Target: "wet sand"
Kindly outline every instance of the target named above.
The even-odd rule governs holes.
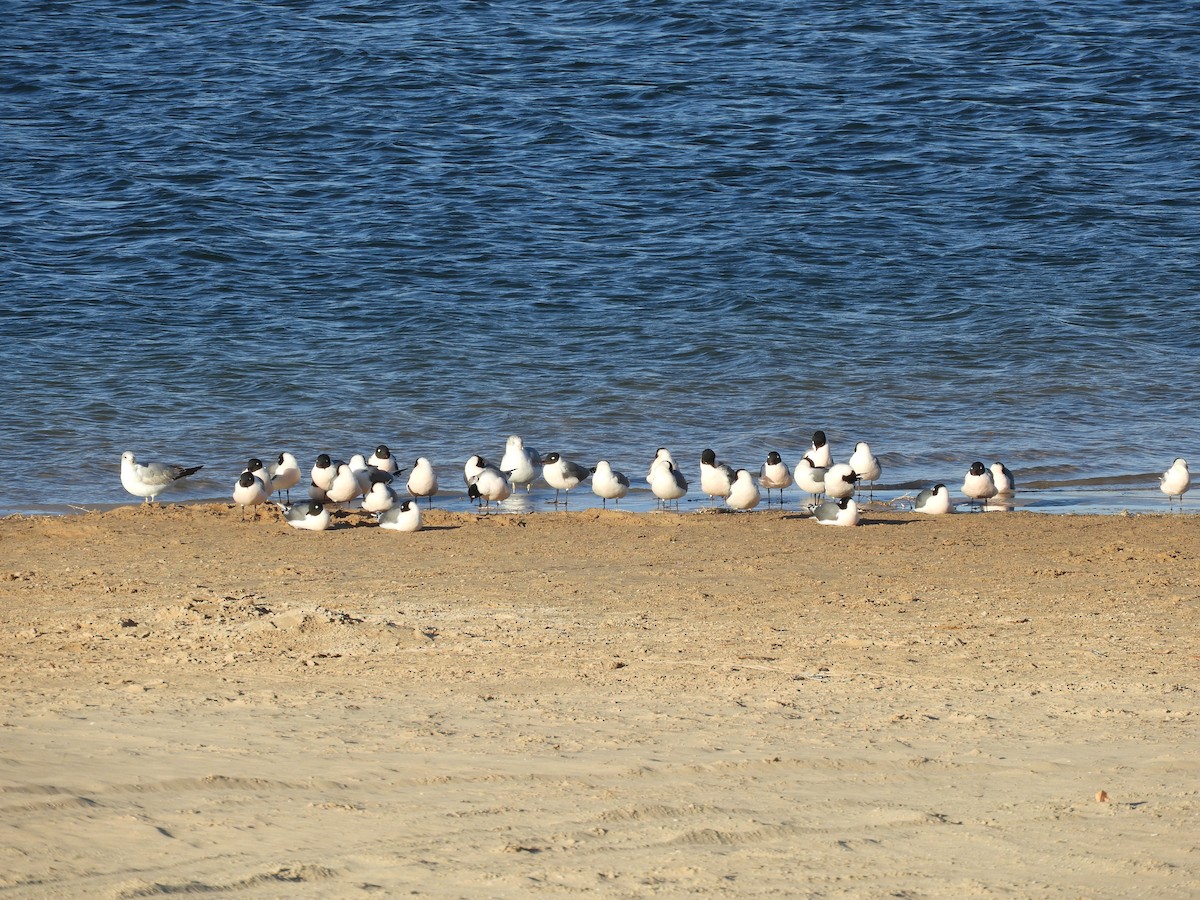
[[[208,504],[0,520],[0,657],[6,689],[0,735],[0,896],[132,898],[198,891],[241,897],[316,897],[405,894],[436,897],[616,896],[1194,897],[1200,894],[1200,760],[1196,678],[1200,655],[1200,516],[869,515],[860,529],[821,528],[795,511],[682,515],[607,511],[485,517],[432,510],[420,534],[385,533],[352,513],[326,534],[290,530],[273,512],[243,523],[236,507]]]

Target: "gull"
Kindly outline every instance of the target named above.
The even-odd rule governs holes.
[[[825,494],[825,479],[828,468],[815,466],[813,462],[807,455],[797,463],[794,473],[794,479],[797,486],[808,494],[815,499]]]
[[[363,510],[370,513],[382,513],[392,508],[398,499],[395,492],[388,484],[381,482],[373,483],[363,498],[362,505]]]
[[[780,491],[780,502],[783,503],[783,490],[795,482],[791,471],[777,451],[769,451],[765,463],[760,467],[759,478],[761,486],[767,490],[768,507],[771,501],[771,490],[776,489]]]
[[[391,473],[370,465],[362,453],[352,455],[348,464],[359,484],[361,494],[366,494],[374,483],[381,482],[389,485],[393,478]]]
[[[726,504],[736,510],[750,510],[757,506],[762,498],[759,487],[748,470],[744,469],[738,469],[735,474],[735,478],[729,494],[726,498]]]
[[[376,515],[379,526],[384,529],[406,532],[415,532],[421,530],[422,524],[419,502],[415,499],[406,499],[390,509]]]
[[[592,470],[592,492],[602,498],[602,506],[606,508],[607,499],[614,499],[614,503],[627,495],[630,485],[628,477],[622,472],[612,470],[610,463],[605,460],[600,460]]]
[[[1171,466],[1160,478],[1160,490],[1169,497],[1169,508],[1173,506],[1173,499],[1178,496],[1180,503],[1180,510],[1182,511],[1183,494],[1190,488],[1190,474],[1186,460],[1182,458],[1176,458]]]
[[[509,479],[511,485],[515,488],[524,485],[528,494],[537,475],[536,467],[542,464],[541,456],[535,449],[525,447],[523,440],[520,436],[515,434],[509,436],[506,443],[506,448],[499,467],[503,472],[511,472]]]
[[[813,508],[813,518],[819,524],[837,526],[855,526],[860,524],[861,518],[856,502],[848,495],[838,500],[828,500]]]
[[[1002,462],[996,461],[990,468],[996,489],[996,496],[1011,496],[1015,494],[1015,481],[1011,472]]]
[[[289,452],[284,452],[279,454],[277,463],[269,468],[269,473],[274,492],[287,491],[290,499],[290,488],[299,483],[301,472],[295,456]]]
[[[269,493],[261,478],[256,475],[252,471],[248,470],[241,473],[232,491],[232,500],[241,507],[243,521],[246,505],[254,506],[257,519],[258,506],[267,501]]]
[[[512,495],[511,486],[504,472],[493,465],[487,464],[480,467],[479,471],[472,476],[468,484],[468,496],[473,500],[483,499],[485,509],[490,509],[490,501],[503,501]]]
[[[558,505],[558,495],[560,490],[565,491],[564,505],[569,501],[569,491],[580,483],[590,475],[590,470],[572,461],[562,458],[558,452],[552,452],[541,460],[543,467],[542,474],[547,483],[557,491],[553,504]]]
[[[464,482],[469,488],[473,480],[477,478],[480,473],[491,464],[482,455],[473,455],[468,459],[464,465],[463,472]],[[481,495],[477,494],[471,497],[477,502]]]
[[[995,496],[997,492],[996,486],[991,472],[981,462],[977,461],[972,463],[965,477],[962,488],[963,494],[973,501],[979,501],[983,503]]]
[[[125,490],[133,495],[144,497],[147,504],[153,502],[159,494],[173,485],[178,481],[199,471],[204,466],[184,467],[178,465],[154,462],[140,465],[132,451],[124,451],[121,458],[121,482]]]
[[[948,514],[954,512],[946,485],[939,483],[928,489],[922,490],[916,497],[913,508],[915,512],[932,515]]]
[[[661,461],[667,461],[674,464],[674,460],[672,455],[666,447],[658,448],[647,472],[646,479],[647,483],[649,483],[654,472],[654,466]]]
[[[685,495],[688,489],[688,483],[681,473],[669,459],[659,458],[652,466],[647,480],[655,496],[659,499],[664,510],[669,501],[677,501]]]
[[[848,463],[840,463],[829,467],[824,478],[824,484],[825,494],[831,499],[841,499],[853,495],[859,477],[853,468]]]
[[[267,469],[261,459],[257,458],[250,458],[243,472],[248,472],[261,481],[268,495],[274,492],[272,479]]]
[[[363,491],[362,484],[355,470],[347,463],[341,463],[333,480],[326,493],[328,501],[334,503],[346,503],[361,495]]]
[[[406,485],[408,491],[416,498],[428,497],[428,507],[432,505],[432,496],[438,492],[438,483],[436,474],[429,460],[424,457],[419,457],[415,462]]]
[[[702,452],[700,466],[701,480],[701,491],[710,496],[710,507],[717,497],[725,498],[729,496],[735,477],[735,472],[730,466],[717,462],[715,452],[711,449],[706,449]]]
[[[278,504],[285,520],[291,527],[299,529],[317,531],[323,531],[330,527],[331,515],[321,502],[314,500],[297,506],[289,504]]]
[[[812,462],[815,467],[828,469],[833,465],[831,449],[829,445],[824,431],[818,430],[814,433],[809,451],[805,454]]]
[[[858,476],[860,488],[863,482],[870,482],[870,488],[869,498],[873,499],[873,490],[874,482],[881,476],[881,467],[878,459],[871,451],[867,442],[861,440],[856,445],[853,453],[847,463]]]
[[[333,460],[328,453],[321,453],[317,457],[310,473],[311,483],[325,492],[329,490],[337,473],[339,467],[344,463],[340,460]]]
[[[380,444],[365,462],[370,466],[391,474],[398,474],[397,469],[397,464],[388,446],[384,444]]]

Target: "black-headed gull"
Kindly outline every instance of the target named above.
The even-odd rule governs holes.
[[[590,469],[564,458],[557,452],[552,452],[541,460],[543,477],[547,483],[557,491],[553,503],[557,505],[560,490],[566,493],[564,504],[569,502],[569,491],[578,485],[590,475]]]
[[[922,490],[916,497],[913,508],[915,512],[931,515],[947,514],[953,512],[953,506],[950,500],[949,492],[945,484],[939,483],[928,489]]]
[[[623,473],[612,469],[610,463],[605,460],[600,460],[592,470],[592,492],[602,498],[602,506],[606,507],[607,499],[614,499],[614,503],[627,495],[630,485],[628,477]]]
[[[255,515],[257,519],[258,506],[266,502],[269,496],[268,490],[261,479],[250,470],[246,470],[241,473],[232,491],[232,500],[241,507],[243,521],[245,506],[251,506],[255,508]]]
[[[261,459],[255,457],[248,460],[246,467],[242,472],[248,472],[259,479],[262,483],[268,495],[274,492],[273,481],[267,468]]]
[[[728,465],[717,461],[715,452],[711,449],[706,449],[702,452],[700,464],[700,484],[702,492],[710,497],[710,506],[714,503],[716,498],[725,498],[729,496],[736,474],[733,468]]]
[[[813,518],[818,524],[836,526],[855,526],[860,524],[861,518],[856,502],[849,495],[837,500],[828,500],[813,508]]]
[[[761,499],[761,492],[751,473],[745,469],[738,469],[735,473],[735,477],[729,493],[725,499],[726,505],[735,510],[750,510],[757,506]]]
[[[668,458],[658,458],[652,465],[647,479],[654,494],[661,502],[662,507],[665,511],[667,503],[681,499],[687,493],[688,483],[680,471]]]
[[[991,472],[979,461],[973,462],[965,476],[962,489],[963,494],[973,501],[977,501],[983,504],[996,495],[997,489]]]
[[[815,467],[828,469],[833,465],[831,448],[828,442],[824,431],[820,430],[814,432],[810,448],[805,455],[810,459]]]
[[[420,530],[422,526],[422,519],[419,504],[416,499],[402,501],[388,510],[378,514],[377,519],[379,526],[384,529],[412,533]]]
[[[279,454],[277,463],[269,468],[269,473],[274,492],[286,491],[290,499],[290,488],[299,483],[301,473],[297,458],[292,454],[286,451]]]
[[[485,464],[471,477],[468,483],[468,497],[475,501],[484,500],[484,510],[490,511],[490,502],[495,501],[500,502],[510,497],[512,492],[510,484],[505,473],[495,466],[490,464]]]
[[[121,458],[121,482],[125,490],[133,495],[145,498],[144,502],[151,503],[165,490],[175,485],[178,481],[199,471],[203,466],[186,467],[174,464],[154,462],[146,464],[138,464],[134,452],[124,451]]]
[[[284,519],[291,527],[304,530],[323,531],[329,528],[331,521],[331,513],[321,502],[314,500],[295,506],[288,504],[279,504]]]
[[[1186,460],[1182,458],[1176,458],[1170,468],[1160,476],[1160,490],[1169,497],[1169,506],[1173,506],[1174,497],[1179,497],[1181,512],[1183,495],[1190,488],[1190,474]]]
[[[334,460],[328,453],[321,453],[316,458],[310,473],[311,483],[325,493],[329,490],[340,466],[344,464],[342,460]]]
[[[759,473],[759,482],[762,488],[767,490],[768,507],[771,503],[771,490],[780,490],[780,503],[783,504],[783,490],[794,483],[794,478],[790,469],[777,451],[770,451]]]
[[[869,496],[873,498],[873,489],[874,483],[881,476],[881,466],[879,460],[871,451],[869,444],[864,441],[859,441],[847,463],[858,476],[860,491],[862,483],[870,483]]]
[[[431,507],[432,501],[432,496],[438,492],[438,482],[436,473],[427,457],[418,457],[415,462],[406,485],[408,492],[416,498],[424,497],[428,498],[427,505]]]
[[[368,465],[390,474],[398,474],[396,461],[391,451],[388,446],[384,444],[380,444],[366,461]]]

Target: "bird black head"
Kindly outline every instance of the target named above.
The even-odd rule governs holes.
[[[836,502],[840,509],[846,510],[851,499],[850,497],[845,497]]]
[[[252,472],[258,471],[263,469],[264,465],[261,459],[257,458],[249,458],[247,465],[247,469]]]
[[[558,462],[561,458],[560,454],[556,452],[550,453],[541,460],[541,465],[549,465]]]
[[[819,448],[825,445],[827,441],[825,433],[820,430],[814,432],[812,443],[813,447]]]
[[[942,483],[938,483],[933,486],[932,491],[933,494],[936,494],[940,491],[944,492],[947,490],[946,486]]]
[[[410,509],[414,501],[409,499],[406,499],[400,503],[400,507],[401,511],[406,512]]]
[[[706,449],[702,451],[701,462],[711,466],[716,464],[716,459],[715,452],[711,449]]]
[[[475,500],[479,499],[481,496],[477,483],[471,483],[468,487],[468,495],[470,499]]]
[[[245,471],[239,476],[238,484],[243,488],[252,486],[255,480],[254,474],[250,471]]]
[[[381,459],[387,459],[391,457],[390,449],[386,445],[380,444],[375,451],[375,456]]]
[[[320,453],[316,459],[316,467],[321,468],[328,468],[331,464],[331,457],[326,453]]]
[[[280,453],[277,461],[279,465],[283,465],[285,461],[284,454]]]
[[[769,451],[767,458],[767,463],[771,465],[777,465],[782,461],[781,456],[777,451]]]
[[[984,474],[986,470],[985,466],[980,461],[972,462],[970,469],[970,474],[978,476]]]
[[[323,512],[324,508],[322,503],[314,500],[309,502],[307,509],[307,514],[311,516],[319,515]]]

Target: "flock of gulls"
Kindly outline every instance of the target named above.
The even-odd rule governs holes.
[[[357,503],[385,529],[410,532],[421,530],[420,498],[430,506],[439,489],[438,476],[427,457],[419,457],[410,469],[399,467],[388,446],[380,444],[370,457],[355,453],[348,462],[320,453],[309,471],[308,502],[292,504],[289,491],[301,483],[303,472],[294,454],[284,452],[269,466],[252,457],[232,488],[233,503],[256,510],[281,493],[288,499],[276,503],[289,526],[320,532],[330,527],[333,509]],[[777,451],[770,451],[757,474],[719,462],[713,449],[704,449],[700,461],[700,490],[713,506],[720,499],[729,510],[744,511],[758,507],[765,490],[769,506],[774,490],[783,504],[783,490],[794,485],[810,496],[812,519],[821,525],[856,526],[862,521],[855,495],[861,496],[865,484],[871,492],[883,469],[867,443],[860,441],[846,462],[835,462],[824,431],[815,431],[808,452],[790,469]],[[590,477],[592,492],[603,500],[617,502],[630,491],[630,478],[603,460],[588,468],[553,452],[544,456],[513,434],[498,465],[477,454],[466,461],[462,472],[468,495],[485,513],[523,487],[527,493],[539,475],[555,492],[554,505],[567,504],[570,492]],[[173,485],[203,468],[156,462],[140,464],[132,451],[122,454],[121,479],[125,490],[149,503]],[[976,460],[965,474],[961,491],[971,505],[1014,496],[1016,487],[1012,473],[999,461],[988,467]],[[686,496],[690,485],[668,449],[659,447],[644,478],[663,510]],[[919,514],[938,515],[953,513],[956,506],[945,483],[938,483],[918,493],[911,508]],[[1172,505],[1191,487],[1187,462],[1179,457],[1160,478],[1160,488]],[[407,471],[406,498],[398,494],[399,478]]]

